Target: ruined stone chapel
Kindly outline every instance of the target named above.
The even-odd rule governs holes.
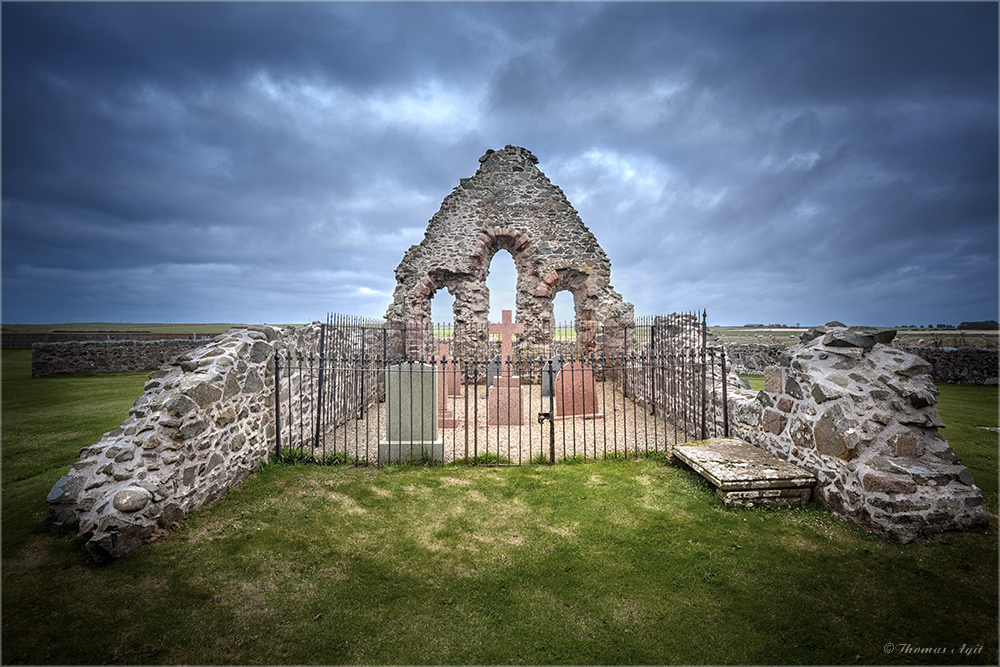
[[[431,301],[437,290],[446,289],[454,298],[455,342],[488,330],[489,296],[486,280],[493,256],[501,249],[509,251],[517,271],[516,300],[516,320],[525,327],[520,340],[528,345],[549,343],[553,328],[553,299],[562,290],[572,293],[577,326],[582,328],[631,323],[634,309],[610,284],[611,265],[607,256],[559,187],[551,183],[537,166],[538,159],[525,148],[508,145],[502,151],[487,150],[474,177],[461,179],[430,221],[421,243],[410,247],[395,271],[397,282],[392,302],[385,315],[388,321],[424,327],[431,323]]]

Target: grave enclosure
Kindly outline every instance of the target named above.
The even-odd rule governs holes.
[[[987,523],[980,490],[937,430],[942,427],[927,362],[890,345],[891,335],[837,326],[811,332],[769,367],[765,392],[749,392],[727,366],[724,346],[707,333],[705,313],[639,318],[610,284],[610,261],[563,194],[537,169],[537,159],[524,148],[510,146],[483,154],[477,174],[460,182],[431,219],[423,241],[408,250],[396,270],[397,285],[384,321],[336,315],[304,327],[243,327],[230,330],[155,370],[123,425],[80,453],[80,459],[49,493],[46,526],[74,526],[95,561],[120,557],[239,483],[271,456],[294,451],[345,463],[391,464],[413,459],[520,465],[550,463],[564,457],[633,457],[656,451],[672,457],[678,444],[713,438],[718,451],[738,451],[725,438],[736,435],[763,462],[766,454],[804,472],[784,474],[762,494],[713,472],[726,503],[779,495],[784,505],[802,501],[810,494],[836,514],[876,531],[906,540]],[[494,253],[508,249],[517,267],[516,316],[491,325],[486,277]],[[430,298],[443,288],[455,297],[453,324],[435,328],[430,321]],[[572,293],[577,320],[569,327],[557,327],[551,309],[556,292]],[[685,459],[703,468],[715,454],[693,452]],[[784,479],[807,491],[789,491]]]

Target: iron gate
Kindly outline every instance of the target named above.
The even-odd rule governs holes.
[[[558,459],[626,457],[669,451],[674,444],[728,434],[725,350],[708,345],[704,313],[671,315],[638,320],[614,331],[602,330],[590,352],[580,352],[576,326],[556,327],[546,344],[520,347],[506,359],[497,354],[498,341],[485,335],[477,347],[464,346],[467,355],[453,357],[449,352],[456,347],[447,324],[419,332],[381,322],[331,315],[322,327],[316,351],[278,350],[275,361],[275,454],[298,452],[341,463],[394,463],[411,458],[507,465],[551,463]],[[412,340],[429,341],[447,354],[414,355]],[[616,341],[613,349],[601,341]]]

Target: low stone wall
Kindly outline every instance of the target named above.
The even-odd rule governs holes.
[[[185,353],[207,343],[205,339],[190,339],[168,339],[149,341],[126,340],[47,343],[35,343],[32,347],[32,377],[83,372],[134,372],[158,368]]]
[[[46,333],[23,333],[15,332],[4,329],[0,337],[0,341],[4,350],[13,349],[31,349],[34,344],[39,343],[79,342],[88,341],[148,341],[172,339],[186,339],[197,340],[202,344],[214,338],[222,333],[204,333],[128,332],[124,331],[108,332],[69,332],[65,331]]]
[[[765,369],[776,364],[788,347],[780,344],[765,345],[757,344],[724,344],[728,368],[739,375],[763,375]]]
[[[935,382],[962,383],[981,385],[998,385],[1000,358],[997,349],[980,348],[920,347],[898,347],[931,363],[931,374]],[[727,363],[734,372],[740,375],[762,375],[767,367],[776,365],[788,347],[780,344],[767,345],[751,344],[725,344]]]
[[[151,373],[145,389],[119,428],[105,435],[97,444],[84,448],[70,471],[56,483],[47,498],[50,509],[45,521],[46,527],[75,525],[90,557],[97,562],[119,557],[148,541],[188,513],[211,502],[244,479],[264,462],[273,450],[274,349],[315,350],[319,324],[302,327],[255,326],[235,328]]]
[[[932,376],[935,382],[958,383],[981,385],[998,385],[1000,357],[998,349],[978,348],[957,348],[903,347],[903,349],[928,361],[932,367]]]
[[[765,370],[765,390],[755,393],[729,384],[731,433],[813,473],[817,478],[816,499],[836,514],[872,530],[907,541],[947,531],[988,525],[980,488],[938,430],[945,425],[935,407],[937,397],[928,361],[888,344],[896,332],[826,327],[805,333],[802,344],[787,348],[778,365]]]

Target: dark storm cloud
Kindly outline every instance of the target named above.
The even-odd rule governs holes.
[[[328,309],[376,315],[383,311],[393,286],[392,269],[460,178],[473,174],[482,151],[511,143],[530,148],[551,180],[561,186],[613,259],[615,286],[644,313],[707,306],[716,322],[869,320],[897,311],[900,319],[956,321],[997,317],[997,5],[990,3],[581,3],[7,3],[3,4],[3,319],[241,319],[298,320],[319,317]]]

